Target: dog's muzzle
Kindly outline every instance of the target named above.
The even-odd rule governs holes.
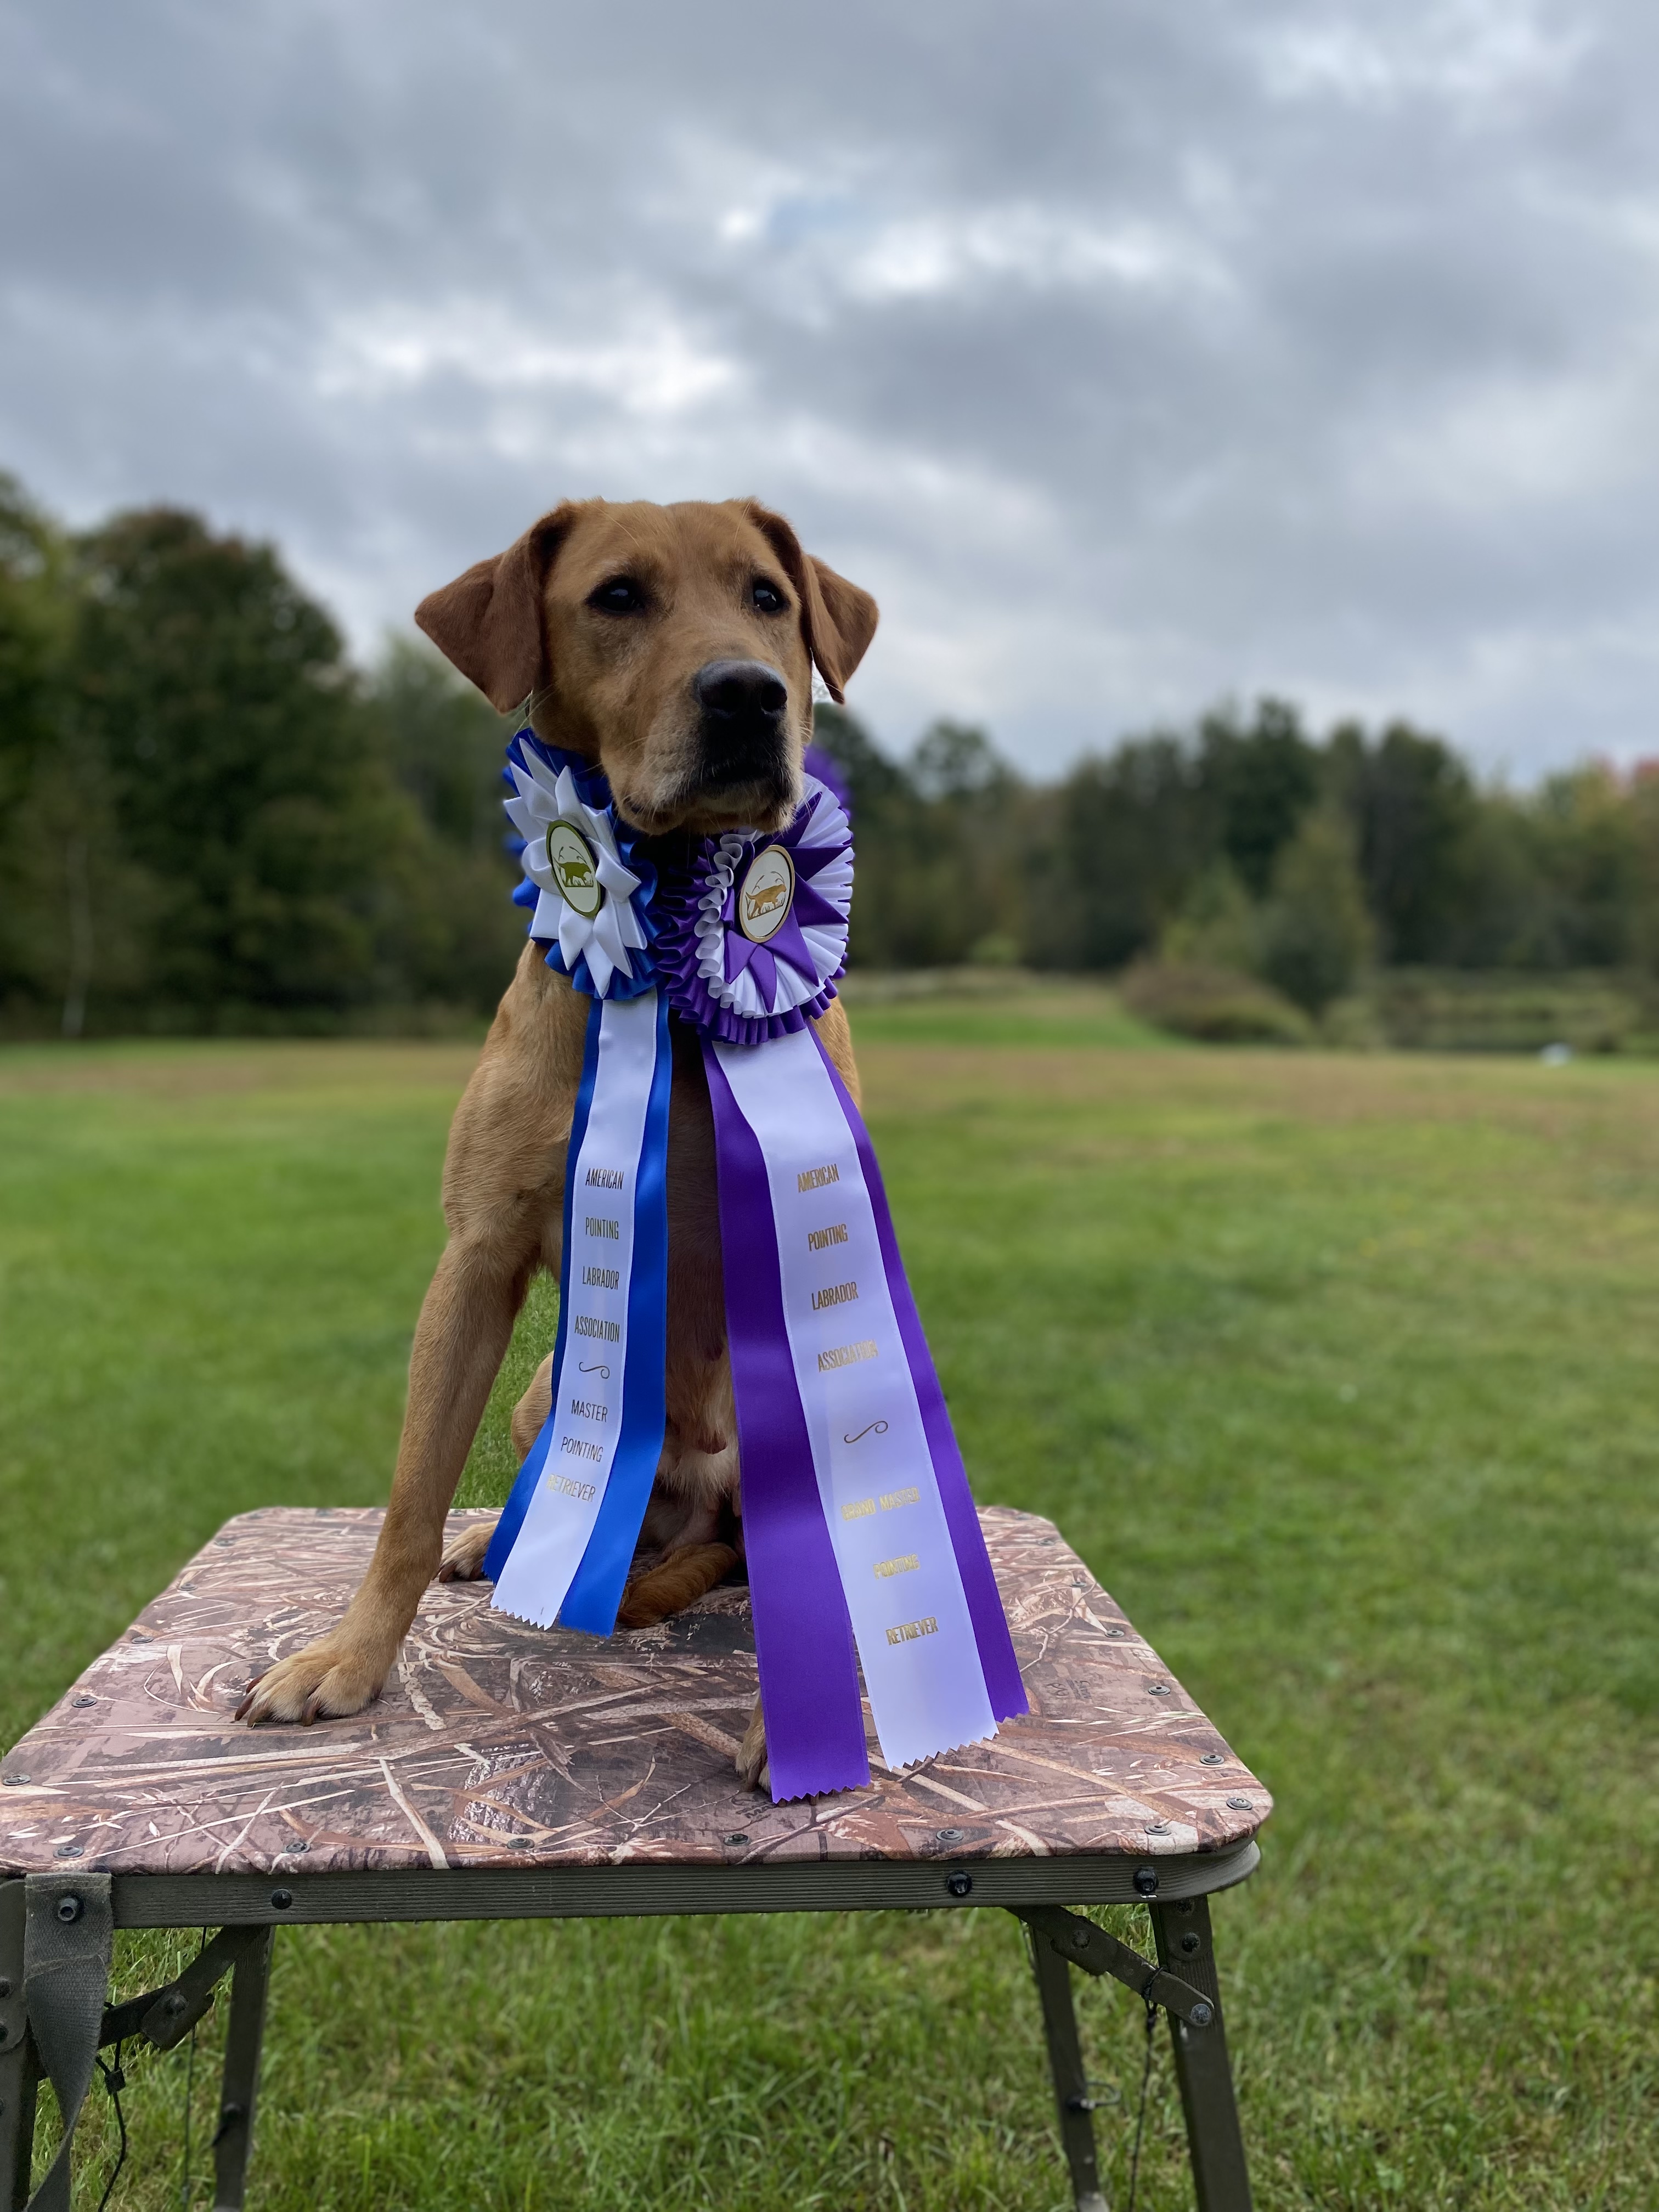
[[[699,782],[704,791],[715,792],[756,785],[780,793],[787,780],[787,744],[785,720],[788,702],[787,683],[775,667],[755,660],[722,659],[706,664],[692,679],[692,690],[701,711],[702,760]]]

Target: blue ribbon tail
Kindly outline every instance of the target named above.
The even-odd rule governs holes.
[[[498,1581],[542,1476],[552,1439],[556,1400],[521,1467],[487,1550],[481,1571],[484,1579]],[[602,1005],[597,999],[591,1003],[585,1038],[584,1059],[567,1157],[568,1164],[577,1158],[586,1128],[597,1076]],[[551,1374],[556,1389],[563,1365],[568,1310],[573,1193],[571,1175],[567,1171],[562,1203],[562,1233],[559,1316]]]
[[[617,1451],[596,1523],[558,1616],[561,1626],[601,1636],[611,1635],[661,1457],[665,1431],[667,1283],[667,1144],[672,1069],[666,994],[657,994],[655,1060],[635,1182],[633,1252],[629,1285],[627,1345],[622,1416]]]

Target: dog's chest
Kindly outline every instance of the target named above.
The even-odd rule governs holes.
[[[671,1329],[676,1318],[672,1309],[687,1299],[696,1305],[699,1335],[710,1339],[715,1351],[724,1343],[723,1282],[714,1123],[698,1038],[679,1022],[672,1019],[672,1070],[668,1155],[668,1207]]]

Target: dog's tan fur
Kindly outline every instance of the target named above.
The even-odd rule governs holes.
[[[751,501],[658,507],[592,501],[557,507],[510,548],[423,601],[416,620],[503,714],[531,698],[532,726],[544,740],[599,763],[624,818],[647,834],[782,826],[799,803],[814,664],[837,700],[873,634],[878,613],[870,597],[802,552],[787,523]],[[337,1627],[252,1685],[240,1712],[252,1723],[352,1715],[380,1694],[429,1580],[477,1577],[491,1529],[478,1527],[442,1557],[443,1522],[529,1282],[538,1269],[559,1270],[565,1152],[580,1073],[588,1002],[527,945],[453,1122],[441,1191],[449,1237],[415,1331],[408,1403],[387,1514],[369,1571]],[[663,1556],[626,1590],[618,1625],[646,1626],[691,1604],[735,1565],[742,1505],[724,1307],[711,1110],[695,1039],[676,1030],[669,1139],[669,1277],[665,1441],[643,1536]],[[699,783],[701,726],[691,682],[700,668],[720,659],[765,661],[787,684],[781,772],[711,792]],[[550,1354],[513,1414],[514,1444],[522,1456],[547,1416]],[[819,1036],[855,1097],[859,1090],[845,1013],[835,1001],[818,1023]],[[590,596],[622,574],[639,584],[644,609],[623,617],[595,610]],[[765,1743],[757,1706],[737,1765],[750,1784],[763,1771]],[[755,585],[769,584],[780,604],[769,611],[755,604]]]

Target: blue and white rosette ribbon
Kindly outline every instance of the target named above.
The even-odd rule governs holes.
[[[576,988],[599,1000],[630,999],[653,988],[656,969],[649,951],[655,933],[648,909],[656,887],[656,870],[635,848],[633,835],[618,823],[605,775],[580,757],[550,749],[525,729],[509,743],[503,777],[515,790],[503,806],[516,831],[525,880],[513,892],[515,903],[534,907],[527,934],[547,945],[546,965],[569,976]]]
[[[868,1784],[860,1672],[885,1762],[897,1769],[987,1737],[1028,1704],[958,1449],[902,1263],[874,1152],[858,1111],[809,1023],[828,1006],[844,966],[853,879],[851,824],[838,793],[809,775],[801,806],[783,832],[708,837],[661,892],[592,769],[521,733],[511,755],[517,825],[548,961],[595,998],[566,1177],[564,1254],[552,1411],[520,1474],[484,1562],[499,1608],[531,1620],[610,1632],[653,1482],[662,1439],[666,1291],[665,1158],[669,1079],[666,1006],[700,1033],[715,1130],[728,1340],[738,1424],[744,1523],[773,1796],[778,1801]]]
[[[658,990],[652,906],[657,876],[615,815],[605,780],[579,757],[546,748],[526,730],[508,748],[509,817],[525,842],[520,901],[534,896],[530,936],[547,945],[545,962],[592,1000],[565,1172],[559,1318],[550,1413],[520,1473],[484,1560],[495,1608],[534,1623],[611,1633],[658,1468],[664,1436],[667,1249],[667,1139],[671,1077],[667,1004]]]

